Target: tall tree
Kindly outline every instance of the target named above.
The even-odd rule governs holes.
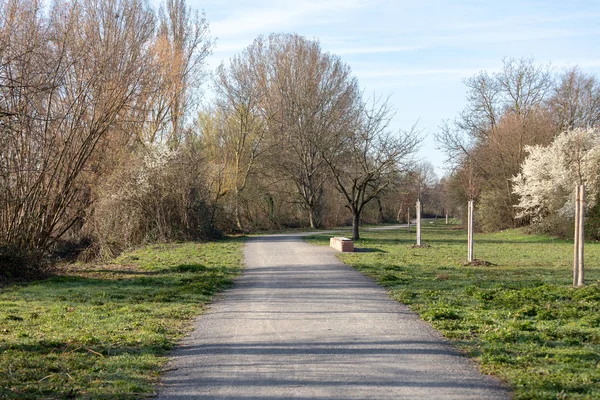
[[[436,137],[440,145],[446,152],[456,174],[465,185],[464,191],[468,194],[468,198],[479,200],[480,206],[479,219],[483,228],[487,230],[501,229],[515,225],[515,215],[514,206],[517,200],[513,193],[511,177],[517,173],[526,154],[524,151],[525,145],[548,144],[557,133],[545,104],[550,97],[552,86],[552,77],[549,67],[534,64],[533,59],[504,59],[501,71],[491,75],[484,71],[466,80],[468,104],[453,122],[445,122]]]
[[[307,211],[310,226],[315,229],[321,226],[323,186],[327,178],[326,165],[322,154],[324,144],[329,136],[336,135],[336,131],[347,128],[349,115],[351,115],[359,94],[356,79],[352,77],[350,68],[337,57],[322,51],[318,42],[309,40],[295,34],[272,35],[267,39],[271,62],[274,67],[270,96],[266,107],[270,108],[274,117],[271,122],[280,153],[274,159],[276,165],[296,187],[302,207]]]
[[[233,194],[235,222],[239,230],[244,230],[244,224],[241,214],[241,202],[250,177],[256,170],[258,161],[265,151],[265,138],[267,134],[267,122],[270,117],[265,107],[266,69],[265,59],[262,50],[261,39],[258,39],[241,54],[233,57],[228,67],[222,64],[218,67],[214,82],[217,96],[217,106],[219,110],[219,115],[222,119],[216,126],[216,134],[213,138],[213,145],[220,146],[225,154],[226,169]]]
[[[175,147],[182,139],[189,112],[197,106],[200,94],[200,86],[205,80],[204,70],[206,58],[212,50],[214,42],[209,36],[209,26],[204,13],[200,14],[188,7],[185,0],[167,0],[158,10],[158,27],[156,37],[151,48],[153,56],[152,62],[149,66],[153,68],[153,83],[157,90],[149,93],[144,110],[147,114],[147,123],[141,135],[142,142],[148,144],[163,141],[169,142]]]

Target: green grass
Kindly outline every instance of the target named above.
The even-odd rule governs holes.
[[[216,292],[229,285],[239,272],[242,261],[242,239],[231,239],[212,243],[186,243],[149,246],[123,255],[110,264],[97,266],[85,265],[68,266],[62,275],[51,279],[22,285],[14,285],[0,289],[0,398],[41,399],[87,398],[92,399],[133,399],[152,395],[161,369],[166,361],[166,354],[190,328],[191,318],[201,313],[205,305]]]
[[[524,235],[519,229],[492,234],[477,234],[475,238],[475,257],[495,264],[490,266],[464,266],[467,252],[465,231],[439,224],[425,224],[422,239],[431,247],[411,248],[415,241],[414,227],[410,234],[404,229],[392,231],[362,232],[362,239],[354,245],[361,251],[339,255],[343,261],[375,279],[389,290],[392,297],[407,304],[479,363],[483,372],[496,375],[507,382],[514,390],[514,399],[600,399],[600,243],[586,243],[586,288],[576,289],[571,288],[573,249],[572,242],[541,236]],[[311,243],[328,245],[329,236],[307,237]]]

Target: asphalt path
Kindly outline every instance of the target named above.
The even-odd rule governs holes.
[[[337,260],[334,249],[310,245],[304,242],[301,233],[263,236],[250,239],[245,248],[246,269],[233,288],[218,296],[208,312],[197,319],[195,329],[174,352],[158,388],[158,399],[455,399],[510,399],[510,391],[496,379],[480,374],[472,362],[459,354],[436,330],[421,320],[405,306],[390,299],[385,291],[371,280]]]

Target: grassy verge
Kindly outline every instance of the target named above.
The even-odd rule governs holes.
[[[475,257],[495,264],[490,266],[464,266],[467,251],[465,231],[436,224],[425,224],[422,240],[431,247],[413,248],[414,234],[403,230],[362,232],[362,238],[356,245],[360,252],[339,255],[344,262],[375,278],[380,284],[388,288],[393,298],[405,303],[480,363],[482,371],[500,377],[514,387],[514,399],[600,399],[600,243],[586,243],[586,288],[571,289],[573,243],[547,237],[526,235],[517,229],[493,234],[477,234],[475,240]],[[307,237],[314,244],[328,244],[329,236]]]
[[[233,239],[212,243],[187,243],[150,246],[125,254],[111,264],[99,266],[69,266],[61,276],[47,280],[0,289],[0,398],[45,399],[85,398],[94,399],[131,399],[152,395],[160,371],[166,360],[166,354],[190,327],[191,318],[199,314],[215,292],[229,285],[240,270],[242,239]]]

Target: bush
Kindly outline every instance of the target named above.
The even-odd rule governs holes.
[[[482,231],[487,232],[492,232],[514,227],[515,226],[514,211],[513,205],[504,193],[501,193],[497,190],[491,190],[483,193],[479,200],[477,210],[477,216],[478,224]]]
[[[536,229],[561,236],[568,235],[572,228],[575,211],[575,184],[585,184],[588,219],[587,228],[592,237],[598,237],[599,213],[595,207],[600,189],[600,137],[597,129],[575,129],[561,133],[551,145],[546,147],[538,146],[524,148],[529,154],[521,166],[521,171],[513,180],[513,191],[519,198],[518,208],[519,212],[518,217],[530,218],[533,224],[539,225]]]
[[[49,274],[52,269],[52,265],[46,255],[40,251],[25,249],[9,245],[2,245],[0,248],[0,281],[43,278]]]
[[[214,223],[214,209],[210,206],[202,168],[203,161],[194,145],[184,145],[180,150],[172,150],[165,145],[152,146],[141,150],[134,156],[122,161],[121,165],[97,188],[95,205],[88,228],[95,238],[95,245],[87,252],[105,256],[113,257],[125,248],[151,242],[175,240],[203,240],[221,236]]]

